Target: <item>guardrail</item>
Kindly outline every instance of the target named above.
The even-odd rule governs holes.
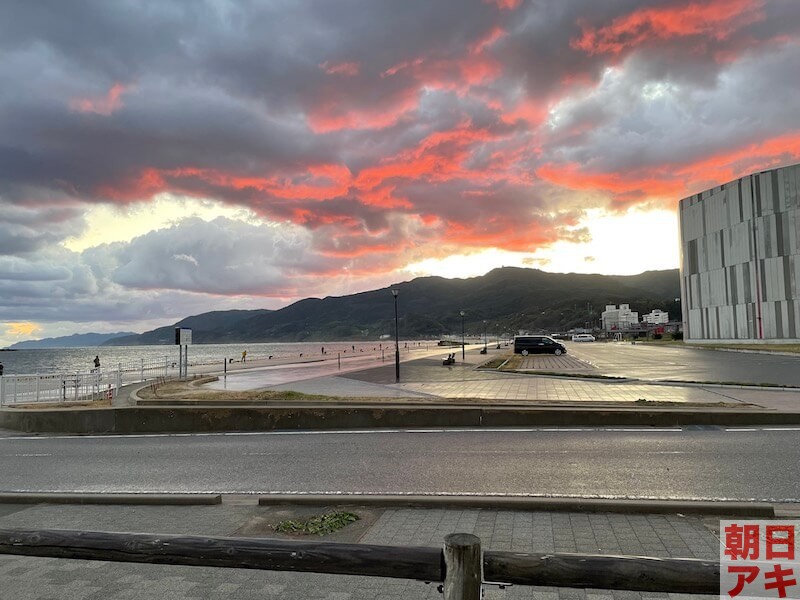
[[[165,357],[161,359],[142,359],[125,363],[118,363],[115,369],[100,369],[87,372],[9,375],[0,376],[0,406],[44,402],[73,402],[95,400],[114,397],[123,385],[167,376],[172,363]]]
[[[258,538],[231,538],[96,532],[86,531],[1,529],[0,534],[0,554],[127,562],[321,573],[407,579],[441,583],[446,600],[479,600],[483,584],[541,586],[703,594],[719,595],[719,562],[690,559],[555,553],[542,554],[493,551],[482,551],[479,538],[470,534],[457,533],[446,536],[442,548],[287,541]]]

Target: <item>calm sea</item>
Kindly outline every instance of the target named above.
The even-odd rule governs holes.
[[[128,366],[139,363],[143,359],[147,361],[160,360],[178,362],[178,346],[155,345],[151,346],[120,346],[0,351],[0,361],[4,366],[4,374],[10,375],[88,371],[93,367],[93,358],[98,355],[104,368],[113,369],[119,365]],[[393,339],[370,342],[261,343],[255,344],[198,344],[189,346],[188,355],[190,364],[223,364],[227,359],[240,360],[242,352],[246,350],[248,362],[267,359],[271,355],[275,361],[295,358],[321,356],[323,347],[328,358],[340,352],[345,354],[377,351],[394,348]],[[436,342],[400,341],[401,349],[406,344],[411,347],[436,345]]]

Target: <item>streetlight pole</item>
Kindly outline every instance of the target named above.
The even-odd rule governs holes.
[[[465,359],[465,334],[464,323],[465,311],[461,310],[460,312],[462,328],[462,361],[466,360]]]
[[[394,298],[395,326],[395,344],[396,348],[395,357],[395,362],[396,382],[400,382],[400,364],[399,341],[398,312],[398,296],[399,290],[393,289],[391,291]]]
[[[487,321],[485,320],[483,321],[484,331],[484,354],[488,353],[487,352]]]

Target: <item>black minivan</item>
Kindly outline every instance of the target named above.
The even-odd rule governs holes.
[[[567,351],[565,346],[559,342],[547,336],[515,336],[514,341],[514,353],[525,355],[536,353],[552,353],[556,355],[565,354]]]

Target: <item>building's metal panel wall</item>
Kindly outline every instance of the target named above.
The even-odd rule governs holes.
[[[679,220],[681,240],[681,289],[685,339],[692,340],[800,341],[800,164],[749,175],[684,199],[679,204]]]

